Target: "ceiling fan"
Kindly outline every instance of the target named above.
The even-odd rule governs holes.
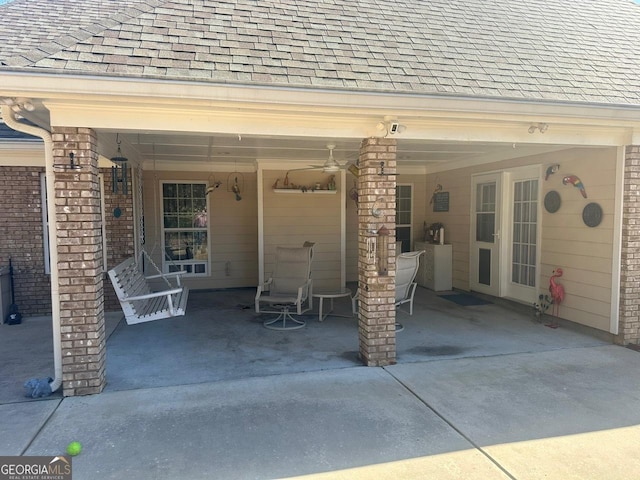
[[[348,162],[344,164],[341,164],[336,161],[333,156],[333,151],[336,147],[335,144],[327,144],[327,148],[329,151],[329,156],[323,165],[311,165],[307,167],[303,168],[289,170],[289,172],[297,171],[310,170],[321,170],[325,173],[336,173],[342,169],[347,169],[356,175],[353,170],[357,171],[357,167],[353,164]]]

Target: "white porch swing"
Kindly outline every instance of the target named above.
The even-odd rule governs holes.
[[[143,247],[144,241],[143,226],[140,224],[139,249],[143,254],[144,259],[150,263],[158,273],[154,275],[145,276],[135,257],[130,257],[112,269],[108,273],[126,319],[128,325],[185,315],[189,291],[188,287],[182,285],[181,277],[188,272],[183,270],[169,273],[163,273]],[[139,210],[138,217],[142,223],[142,192],[141,173],[138,169],[137,206]],[[166,288],[154,292],[149,281],[154,279],[161,279],[166,283]],[[154,199],[158,205],[157,191]]]

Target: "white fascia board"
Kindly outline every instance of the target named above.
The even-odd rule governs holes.
[[[301,110],[297,112],[268,110],[264,111],[242,109],[230,110],[219,110],[180,105],[169,106],[118,104],[97,104],[86,101],[62,102],[46,100],[45,105],[49,108],[52,124],[59,126],[75,126],[80,125],[100,130],[121,131],[166,132],[268,136],[307,137],[343,139],[378,137],[383,136],[376,128],[379,119],[357,112],[326,114]],[[481,119],[463,119],[413,117],[402,121],[407,127],[406,132],[393,136],[398,139],[471,142],[490,142],[551,145],[581,145],[616,146],[630,144],[634,128],[626,126],[559,124],[550,122],[546,133],[529,133],[530,123],[522,120],[514,121],[499,121],[486,115]]]
[[[44,168],[45,164],[44,143],[41,141],[31,140],[29,141],[6,141],[0,142],[0,166],[36,166]]]
[[[0,97],[31,97],[53,100],[77,99],[83,97],[96,101],[101,97],[107,103],[151,103],[155,105],[190,104],[209,108],[234,104],[242,104],[263,110],[267,106],[277,106],[278,110],[307,108],[316,113],[346,111],[367,112],[381,119],[385,115],[396,116],[401,120],[406,116],[439,116],[483,119],[490,115],[503,121],[523,120],[531,122],[551,122],[572,119],[600,125],[604,119],[612,125],[640,124],[640,105],[618,105],[483,98],[421,94],[363,92],[340,90],[208,83],[195,81],[182,81],[77,75],[62,73],[23,71],[2,69],[0,73]]]

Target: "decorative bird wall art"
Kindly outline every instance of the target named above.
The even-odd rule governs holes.
[[[554,165],[550,165],[546,170],[545,177],[545,181],[549,179],[550,176],[558,172],[560,165],[558,164],[552,164]]]
[[[236,202],[237,201],[243,200],[240,194],[240,187],[238,183],[238,178],[236,177],[232,186],[232,191],[235,195]]]
[[[430,200],[430,204],[433,204],[435,198],[437,193],[441,192],[443,188],[441,184],[437,184],[432,195]]]
[[[563,185],[572,185],[577,188],[578,188],[581,194],[584,198],[587,198],[587,196],[585,188],[580,178],[575,175],[569,175],[564,177],[562,181]]]

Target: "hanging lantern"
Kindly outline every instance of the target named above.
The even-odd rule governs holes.
[[[389,254],[388,250],[389,244],[389,237],[390,233],[388,229],[383,225],[377,232],[377,251],[378,273],[379,275],[386,276],[388,273],[388,260]]]
[[[122,193],[126,195],[128,193],[127,166],[128,159],[121,154],[121,142],[119,139],[119,134],[117,134],[117,155],[109,160],[115,164],[112,167],[112,187],[113,193],[119,193],[119,185],[122,184]]]

